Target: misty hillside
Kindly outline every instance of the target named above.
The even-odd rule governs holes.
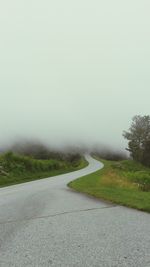
[[[52,154],[51,153],[51,157],[47,155],[47,159],[40,159],[34,158],[31,154],[27,156],[27,155],[16,154],[12,152],[8,152],[4,154],[1,154],[0,159],[0,186],[10,185],[12,184],[30,181],[35,179],[48,177],[76,170],[81,168],[85,166],[86,165],[86,161],[78,154],[74,154],[70,155],[68,154],[64,155],[62,154],[60,155],[56,153],[52,156]],[[40,153],[38,153],[38,157],[40,158]],[[43,158],[43,153],[42,156]]]

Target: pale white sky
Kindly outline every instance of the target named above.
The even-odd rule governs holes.
[[[145,115],[150,113],[150,18],[149,14],[150,6],[149,0],[104,0],[78,0],[74,1],[68,0],[58,0],[54,1],[46,0],[6,0],[0,3],[0,121],[1,125],[0,132],[0,146],[8,143],[19,138],[38,138],[50,144],[78,143],[82,142],[92,144],[98,143],[107,144],[117,148],[124,148],[126,144],[122,136],[122,131],[128,129],[132,117],[137,114]]]

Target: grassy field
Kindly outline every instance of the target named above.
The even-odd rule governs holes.
[[[7,153],[0,156],[0,187],[21,183],[43,178],[50,177],[69,172],[77,170],[82,168],[86,166],[87,162],[82,157],[79,159],[71,162],[68,160],[53,159],[45,160],[38,160],[28,156],[23,156],[11,153]]]
[[[108,200],[114,203],[138,209],[144,211],[150,212],[150,168],[147,168],[142,165],[135,162],[131,160],[118,161],[118,162],[111,161],[101,160],[104,164],[104,168],[94,173],[78,179],[69,183],[69,187],[70,187],[80,192],[86,193],[101,199]]]

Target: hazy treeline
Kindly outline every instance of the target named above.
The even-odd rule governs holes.
[[[112,149],[106,148],[99,148],[95,149],[92,153],[94,155],[99,157],[100,158],[108,160],[113,160],[115,161],[124,160],[128,158],[127,154],[121,151],[116,151]]]
[[[89,148],[85,146],[75,147],[77,146],[70,146],[62,148],[52,148],[47,145],[46,145],[39,141],[38,142],[30,141],[28,142],[19,142],[12,145],[4,151],[7,152],[12,152],[19,155],[28,156],[38,160],[47,160],[51,159],[62,160],[67,161],[71,163],[77,161],[79,161],[84,154],[87,154],[96,155],[102,158],[109,160],[118,160],[127,159],[127,154],[124,152],[120,151],[116,151],[113,149],[99,145],[95,146]]]
[[[24,156],[28,156],[38,160],[47,160],[54,159],[58,160],[71,162],[75,161],[80,160],[82,154],[83,154],[82,150],[75,147],[67,147],[63,149],[50,148],[50,147],[44,144],[39,141],[38,142],[30,141],[28,142],[19,142],[12,145],[8,148],[4,150],[3,149],[3,153],[12,152],[12,153]]]

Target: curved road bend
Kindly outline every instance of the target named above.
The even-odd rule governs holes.
[[[42,266],[47,267],[52,266],[59,267],[128,267],[150,267],[150,216],[149,214],[103,202],[72,191],[66,185],[69,181],[93,172],[103,167],[101,163],[88,156],[89,166],[84,169],[68,174],[61,175],[56,177],[39,180],[32,182],[6,187],[0,189],[0,267],[40,267]]]

